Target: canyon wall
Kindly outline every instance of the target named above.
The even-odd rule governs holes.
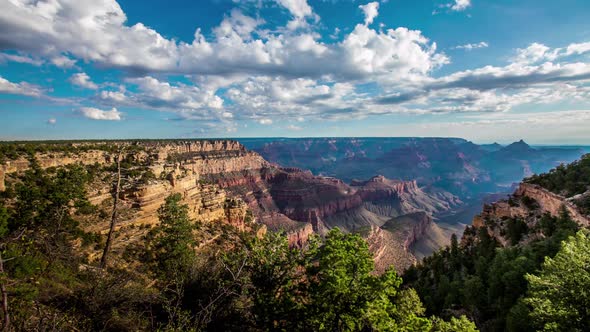
[[[539,204],[542,211],[550,213],[553,216],[558,216],[561,208],[565,207],[569,213],[571,218],[579,224],[587,227],[590,226],[590,219],[586,216],[582,215],[579,211],[573,204],[566,200],[566,198],[551,192],[537,185],[525,183],[521,183],[519,187],[515,192],[515,196],[526,196],[532,198]]]
[[[577,208],[564,197],[551,192],[537,185],[526,183],[521,183],[512,196],[518,201],[524,197],[532,198],[538,205],[538,213],[542,214],[547,213],[555,217],[558,216],[562,207],[566,208],[571,218],[577,223],[586,227],[590,226],[590,218],[581,214]],[[486,219],[520,218],[525,219],[532,213],[531,209],[524,204],[514,204],[507,200],[503,200],[490,204],[485,204],[482,213],[474,218],[473,223],[474,227],[480,227],[484,225]]]
[[[156,176],[145,182],[137,179],[125,178],[119,199],[126,213],[121,213],[117,228],[146,226],[158,224],[157,210],[171,194],[180,193],[189,207],[189,214],[191,218],[205,222],[222,221],[227,222],[241,229],[245,227],[247,207],[241,199],[233,197],[217,185],[201,181],[201,177],[209,177],[229,171],[260,168],[268,164],[256,153],[248,152],[240,143],[225,140],[197,141],[112,142],[107,150],[105,145],[90,143],[78,143],[70,148],[84,148],[86,151],[69,152],[39,153],[35,154],[36,161],[41,168],[58,167],[74,164],[109,166],[113,164],[120,150],[123,159],[130,162],[133,167],[145,171],[149,171]],[[110,181],[102,182],[98,181],[88,188],[89,200],[93,204],[107,208],[112,198]],[[30,168],[30,162],[26,157],[6,161],[0,168],[0,190],[5,190],[5,178],[14,174],[21,174]],[[104,232],[108,231],[108,222],[103,220],[88,226],[91,231]]]
[[[90,202],[102,210],[102,216],[80,222],[87,231],[101,233],[108,231],[112,201],[112,188],[115,160],[120,154],[126,173],[119,197],[118,235],[123,239],[118,245],[140,240],[147,230],[159,223],[158,210],[170,194],[180,194],[189,208],[189,214],[192,219],[208,223],[219,222],[231,224],[242,230],[253,226],[254,222],[262,225],[261,232],[266,230],[284,232],[291,246],[302,246],[313,233],[324,234],[332,227],[341,227],[349,231],[356,231],[368,226],[372,228],[372,247],[382,266],[393,264],[401,270],[416,260],[409,251],[412,244],[422,237],[432,222],[430,215],[450,208],[458,199],[449,193],[438,197],[423,191],[415,181],[390,180],[380,175],[364,182],[357,181],[349,185],[334,177],[314,176],[311,172],[295,168],[282,168],[267,162],[257,153],[248,151],[239,143],[227,140],[203,140],[199,141],[161,141],[81,143],[67,145],[68,152],[38,153],[34,156],[41,168],[58,167],[72,164],[99,165],[102,172],[87,190]],[[0,166],[0,180],[16,181],[15,175],[21,174],[32,166],[27,158],[21,157],[6,162]],[[410,215],[400,219],[390,219],[425,210],[424,215]],[[391,229],[380,229],[388,221]],[[4,181],[0,181],[0,189],[4,191]]]

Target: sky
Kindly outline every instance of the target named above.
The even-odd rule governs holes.
[[[412,136],[462,137],[477,142],[510,142],[521,138],[533,144],[590,144],[590,0],[383,0],[379,1],[329,0],[133,0],[0,0],[0,140],[241,137]]]

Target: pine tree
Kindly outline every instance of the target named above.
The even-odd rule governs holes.
[[[586,331],[590,320],[590,273],[590,235],[581,231],[563,243],[562,247],[554,258],[547,257],[540,272],[535,275],[529,273],[526,277],[529,283],[529,291],[525,303],[533,308],[531,316],[540,329],[551,331]]]

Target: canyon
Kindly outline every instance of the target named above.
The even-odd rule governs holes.
[[[411,247],[420,242],[427,233],[438,232],[438,227],[432,216],[461,204],[460,199],[450,193],[421,188],[416,181],[391,180],[379,175],[364,181],[353,181],[349,184],[335,177],[317,176],[309,171],[293,167],[282,167],[267,161],[257,153],[246,149],[241,143],[228,140],[196,140],[192,141],[137,141],[64,143],[64,151],[54,147],[48,151],[39,151],[32,155],[20,155],[16,158],[5,160],[0,167],[0,189],[4,190],[18,182],[18,177],[31,168],[53,169],[70,165],[83,165],[100,170],[99,175],[87,188],[88,200],[102,212],[95,216],[79,219],[85,231],[103,234],[108,233],[113,197],[114,164],[118,157],[122,160],[123,180],[119,196],[117,231],[118,241],[114,242],[113,251],[122,253],[128,245],[140,241],[150,228],[158,224],[158,209],[169,195],[179,193],[189,208],[190,218],[206,223],[227,223],[241,230],[252,229],[263,233],[268,231],[285,233],[291,246],[303,246],[312,234],[324,235],[331,228],[338,227],[348,232],[356,232],[368,239],[381,271],[391,264],[400,271],[417,262]],[[448,243],[447,237],[437,239],[436,248]],[[99,252],[90,252],[89,258],[96,258]]]
[[[380,174],[386,177],[411,181],[415,180],[422,186],[433,186],[455,194],[465,202],[475,199],[477,205],[481,205],[481,196],[490,193],[511,192],[511,185],[534,173],[543,173],[563,163],[569,163],[579,158],[589,148],[564,146],[542,146],[532,147],[522,140],[505,146],[498,144],[478,144],[459,138],[372,137],[337,137],[333,138],[242,138],[238,140],[249,149],[258,153],[268,161],[284,166],[297,167],[310,170],[315,174],[336,177],[348,183],[356,179],[364,180]]]
[[[401,271],[443,246],[448,245],[452,234],[462,235],[465,218],[472,218],[475,226],[491,214],[527,214],[501,202],[485,206],[482,213],[474,218],[466,212],[459,218],[460,212],[480,203],[472,198],[481,194],[480,190],[497,186],[492,176],[481,168],[483,157],[474,162],[474,156],[491,149],[498,155],[537,153],[522,141],[504,148],[478,146],[459,139],[317,139],[301,141],[291,153],[315,161],[328,143],[333,154],[325,153],[322,158],[339,160],[336,167],[359,160],[358,170],[367,165],[362,160],[370,157],[374,160],[389,160],[389,167],[363,169],[364,178],[352,178],[353,171],[344,177],[347,181],[330,175],[307,162],[303,163],[316,171],[277,163],[278,155],[285,155],[283,143],[264,143],[262,155],[233,140],[201,140],[131,141],[58,143],[44,150],[5,159],[0,166],[0,192],[18,182],[18,177],[33,167],[47,169],[78,165],[97,168],[100,174],[87,189],[89,201],[103,212],[97,216],[79,220],[86,231],[102,234],[108,233],[113,197],[113,166],[118,157],[123,161],[124,176],[119,198],[118,239],[112,249],[122,253],[128,245],[141,240],[148,230],[159,223],[158,210],[169,195],[179,193],[189,208],[190,218],[203,223],[226,223],[240,230],[254,230],[260,234],[270,231],[284,233],[291,246],[304,246],[310,236],[316,234],[321,236],[334,227],[360,234],[367,240],[375,257],[376,269],[382,272],[390,265]],[[514,195],[531,196],[550,212],[555,214],[564,198],[523,183]],[[574,152],[566,150],[555,154],[565,158]],[[450,183],[463,183],[461,187],[444,185]],[[464,182],[474,185],[466,192]],[[399,176],[389,178],[378,171]],[[96,257],[97,251],[89,256]]]

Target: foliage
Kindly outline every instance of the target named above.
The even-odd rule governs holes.
[[[152,262],[154,263],[153,270],[157,276],[167,280],[173,280],[178,277],[187,274],[192,265],[195,258],[194,246],[196,245],[192,232],[195,227],[188,215],[188,206],[181,203],[182,196],[179,194],[174,194],[165,199],[165,203],[158,211],[160,223],[160,227],[155,228],[148,236],[147,247],[153,254]]]
[[[547,331],[583,331],[587,329],[590,321],[590,313],[588,309],[590,305],[590,295],[588,291],[590,287],[590,234],[581,231],[563,243],[562,247],[554,258],[547,257],[540,271],[535,274],[527,274],[526,278],[529,283],[529,290],[524,302],[532,307],[530,315],[538,328]]]
[[[401,280],[392,269],[380,276],[372,275],[373,265],[372,256],[365,241],[358,235],[347,235],[334,228],[327,236],[325,245],[311,252],[316,263],[308,267],[308,273],[310,281],[310,303],[307,307],[307,316],[312,330],[319,331],[358,331],[366,329],[375,330],[394,330],[423,331],[430,329],[430,322],[425,318],[419,317],[424,313],[419,299],[413,291],[399,292]]]
[[[551,191],[559,194],[563,194],[567,197],[583,193],[588,190],[588,186],[590,185],[590,154],[585,154],[580,160],[567,165],[561,165],[547,173],[539,175],[534,175],[525,180],[525,182],[539,185]]]
[[[469,320],[466,316],[462,316],[458,318],[452,317],[449,321],[445,321],[439,318],[435,318],[433,321],[433,327],[432,332],[455,332],[459,331],[464,332],[473,332],[477,331],[475,324]]]
[[[566,210],[562,209],[559,217],[543,216],[538,225],[546,237],[533,241],[526,245],[520,245],[519,240],[525,235],[535,230],[527,228],[522,220],[510,219],[506,221],[508,238],[514,246],[502,247],[489,234],[485,226],[478,229],[468,228],[464,234],[476,238],[470,244],[459,247],[454,242],[451,246],[425,258],[422,264],[408,270],[405,275],[406,285],[415,288],[427,307],[427,313],[445,317],[446,313],[454,311],[465,312],[483,331],[522,331],[533,330],[529,316],[529,308],[522,300],[527,292],[528,284],[525,276],[538,270],[546,256],[553,257],[560,248],[560,242],[576,232],[578,227],[571,219]]]
[[[8,288],[8,305],[14,330],[114,330],[118,331],[161,330],[166,331],[233,330],[264,331],[278,330],[301,331],[445,331],[450,329],[472,331],[472,325],[463,318],[452,318],[448,323],[436,317],[427,317],[425,308],[415,289],[402,287],[402,280],[392,269],[381,275],[373,273],[374,263],[366,242],[359,235],[345,234],[337,229],[330,231],[324,239],[314,238],[303,248],[291,247],[283,234],[272,233],[257,238],[254,231],[242,232],[228,225],[214,224],[203,225],[189,217],[189,211],[180,194],[170,195],[158,211],[159,224],[148,232],[144,241],[138,242],[107,270],[102,270],[84,254],[95,244],[100,245],[105,239],[98,233],[84,231],[79,220],[100,220],[100,211],[88,201],[86,189],[93,179],[108,178],[109,168],[75,165],[44,170],[31,158],[31,168],[10,183],[11,193],[0,198],[0,246],[5,272],[0,274],[0,283]],[[460,250],[454,236],[453,255],[459,260]],[[31,147],[31,155],[45,148]]]

